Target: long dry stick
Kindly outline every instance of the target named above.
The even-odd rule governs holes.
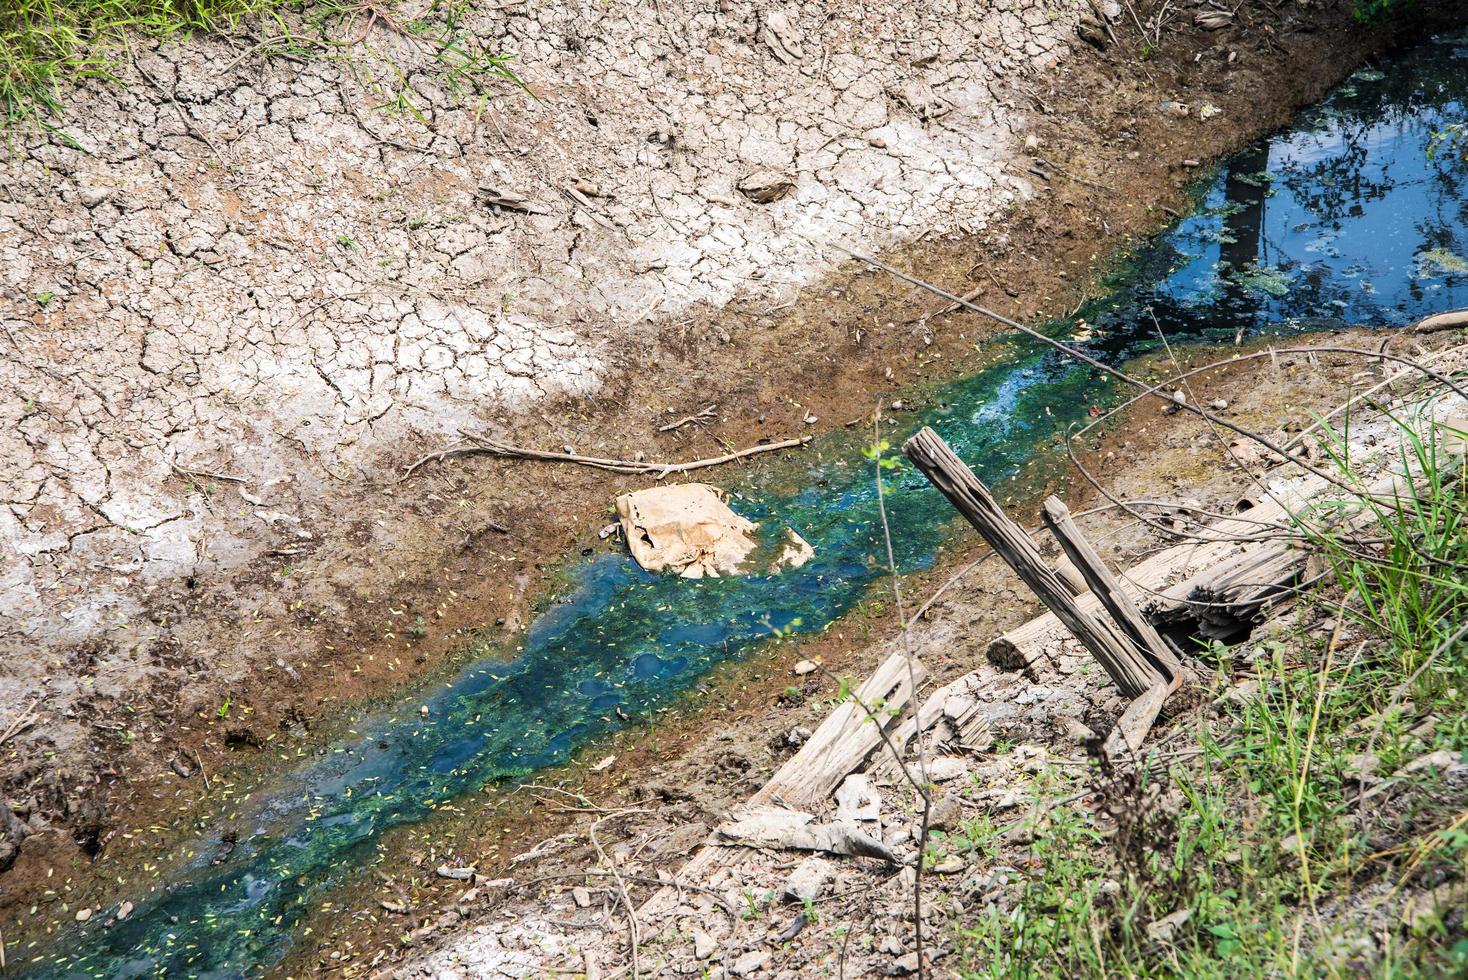
[[[1315,466],[1307,460],[1290,452],[1267,437],[1191,404],[1178,402],[1160,392],[1161,386],[1152,386],[1094,358],[1079,349],[1041,333],[1023,324],[950,293],[935,285],[878,260],[835,243],[826,244],[854,258],[966,308],[991,318],[1107,375],[1140,390],[1142,395],[1156,397],[1232,431],[1348,492],[1354,490],[1336,475]],[[1450,379],[1407,359],[1378,352],[1365,352],[1348,348],[1315,348],[1327,352],[1348,352],[1377,359],[1388,359],[1411,365],[1451,388],[1467,401],[1468,392],[1459,387]]]
[[[1461,397],[1468,401],[1468,392],[1456,384],[1452,378],[1428,367],[1423,363],[1399,356],[1356,348],[1321,345],[1312,347],[1272,347],[1266,350],[1234,355],[1182,372],[1156,385],[1146,386],[1138,381],[1131,382],[1142,387],[1139,393],[1088,423],[1071,437],[1081,436],[1145,398],[1154,396],[1171,401],[1170,397],[1160,394],[1164,389],[1181,381],[1209,371],[1262,358],[1275,358],[1281,355],[1297,355],[1327,353],[1360,358],[1375,361],[1388,360],[1423,374],[1430,379],[1450,388]],[[1176,407],[1202,415],[1206,414],[1192,406],[1180,404]],[[1256,434],[1236,429],[1245,437],[1254,439]],[[1296,460],[1291,455],[1287,459]]]
[[[408,466],[399,482],[408,478],[421,466],[453,456],[481,454],[510,458],[562,463],[571,463],[624,474],[654,474],[660,479],[674,473],[681,473],[721,465],[755,455],[802,446],[810,442],[813,437],[807,436],[754,446],[720,456],[681,463],[664,463],[583,456],[574,453],[550,452],[511,445],[461,431],[461,435],[472,444],[452,447],[425,455]]]
[[[608,813],[592,823],[589,829],[589,836],[598,854],[607,865],[617,884],[620,899],[628,915],[631,956],[631,969],[633,980],[640,978],[640,928],[635,906],[632,902],[623,875],[601,845],[596,833],[597,828],[607,820],[636,813],[648,813],[647,809],[626,809]]]
[[[926,969],[924,957],[924,933],[922,917],[922,875],[932,810],[932,782],[929,776],[921,722],[923,705],[917,686],[910,632],[910,623],[905,614],[886,506],[880,450],[873,452],[879,515],[883,531],[887,560],[904,650],[904,658],[913,697],[917,759],[922,782],[917,788],[923,803],[923,810],[913,888],[914,933],[918,980],[924,980]],[[881,447],[880,419],[880,405],[872,417],[875,435],[874,447]]]

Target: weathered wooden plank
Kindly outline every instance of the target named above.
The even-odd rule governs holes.
[[[870,755],[882,745],[882,732],[858,702],[864,703],[889,731],[900,725],[900,712],[908,706],[914,695],[912,679],[920,686],[928,677],[926,668],[914,658],[910,663],[905,653],[897,652],[890,655],[854,693],[855,699],[845,702],[830,713],[796,754],[789,759],[749,801],[749,806],[759,806],[777,802],[794,807],[816,806],[826,801],[845,777],[862,766]]]
[[[1117,582],[1099,555],[1082,533],[1065,504],[1053,495],[1048,497],[1043,506],[1043,519],[1055,539],[1085,581],[1092,595],[1145,656],[1152,667],[1174,690],[1183,680],[1186,671],[1155,627],[1140,611],[1130,596]]]
[[[902,714],[914,699],[915,685],[920,687],[929,674],[922,663],[902,652],[893,652],[853,694],[872,711],[871,715],[852,699],[833,710],[804,744],[733,816],[772,806],[789,808],[814,807],[824,803],[848,774],[863,766],[882,743],[883,728],[890,732],[902,724]],[[743,849],[705,845],[680,870],[675,880],[704,885],[719,871],[740,861]],[[639,909],[639,918],[655,924],[678,904],[681,892],[672,884],[655,892]],[[871,720],[872,714],[881,720],[881,728]]]
[[[1128,699],[1136,698],[1153,686],[1161,676],[1145,655],[1112,620],[1085,610],[1054,569],[1043,559],[1029,534],[1005,514],[986,486],[931,428],[925,427],[904,444],[903,453],[919,468],[1055,615],[1089,649]]]
[[[1290,541],[1280,538],[1261,541],[1249,541],[1262,535],[1272,523],[1287,527],[1292,524],[1291,511],[1328,484],[1312,477],[1259,502],[1240,517],[1220,520],[1199,533],[1208,540],[1182,543],[1163,550],[1131,568],[1119,578],[1119,585],[1139,606],[1146,605],[1155,618],[1163,618],[1183,608],[1190,593],[1202,587],[1222,569],[1250,554],[1270,557],[1258,559],[1293,563],[1301,570],[1306,556]],[[1072,634],[1054,613],[1047,612],[994,639],[985,652],[993,664],[1009,669],[1023,669],[1063,645]],[[1089,613],[1102,608],[1099,599],[1089,592],[1077,597],[1077,604]]]

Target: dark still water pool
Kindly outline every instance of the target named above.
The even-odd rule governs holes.
[[[533,623],[512,660],[493,647],[435,694],[358,720],[354,736],[272,783],[248,804],[249,833],[217,865],[204,857],[174,873],[119,923],[105,910],[29,962],[11,946],[11,974],[51,977],[233,977],[257,974],[282,960],[298,941],[299,923],[329,892],[373,862],[384,831],[423,820],[440,804],[490,784],[566,761],[577,747],[674,701],[716,662],[750,655],[774,632],[820,630],[859,601],[884,568],[868,434],[838,433],[751,476],[734,490],[734,506],[751,519],[792,526],[814,546],[816,557],[804,567],[768,577],[681,580],[646,575],[624,556],[604,556],[571,568],[572,593]],[[1109,295],[1069,322],[1048,325],[1106,363],[1121,364],[1158,344],[1152,313],[1171,341],[1231,343],[1239,334],[1298,331],[1344,322],[1391,325],[1468,303],[1467,139],[1456,139],[1468,89],[1468,38],[1442,37],[1356,75],[1289,129],[1226,160],[1200,191],[1197,211],[1131,257]],[[1057,435],[1117,394],[1096,373],[1020,336],[990,342],[993,366],[933,391],[926,407],[883,434],[894,445],[917,425],[932,424],[986,480],[1003,483],[1057,459]],[[906,571],[930,564],[954,525],[944,500],[909,470],[887,475],[898,562]],[[218,836],[200,840],[195,853],[220,854]]]

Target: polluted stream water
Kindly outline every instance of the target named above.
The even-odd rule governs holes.
[[[748,656],[771,636],[820,631],[853,607],[886,570],[869,431],[827,435],[788,459],[751,469],[731,491],[731,506],[768,529],[791,527],[815,548],[810,562],[772,575],[691,580],[645,573],[626,555],[604,555],[570,567],[571,593],[533,621],[510,659],[493,645],[432,694],[361,718],[343,740],[252,794],[235,825],[251,828],[226,850],[217,826],[196,841],[193,861],[170,871],[151,893],[127,895],[132,913],[119,919],[115,904],[25,955],[10,947],[10,976],[239,978],[268,972],[301,942],[300,923],[330,895],[372,865],[385,832],[431,818],[436,808],[488,786],[568,761],[577,748],[674,702],[718,662]],[[1390,326],[1468,304],[1468,135],[1463,129],[1468,82],[1468,37],[1440,37],[1356,74],[1289,128],[1222,161],[1197,191],[1195,212],[1129,256],[1105,297],[1043,330],[1107,364],[1120,365],[1169,343],[1232,345],[1239,339],[1359,324]],[[920,424],[933,426],[986,482],[1003,484],[1036,467],[1063,465],[1060,438],[1122,394],[1113,381],[1035,340],[1009,334],[985,342],[988,368],[925,393],[923,406],[882,429],[887,454]],[[944,499],[908,467],[884,470],[895,559],[902,572],[928,567],[959,527]]]

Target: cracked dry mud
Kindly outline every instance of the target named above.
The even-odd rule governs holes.
[[[1007,114],[986,86],[994,74],[1053,62],[1074,12],[1037,2],[1016,7],[821,7],[684,9],[665,22],[649,7],[596,11],[571,5],[488,21],[540,102],[512,92],[494,104],[507,138],[443,93],[426,105],[433,131],[373,114],[374,93],[344,82],[340,64],[243,61],[226,45],[149,53],[140,59],[169,102],[142,84],[97,89],[67,132],[79,145],[25,133],[3,167],[7,344],[4,419],[4,617],[22,635],[79,638],[135,611],[137,585],[251,557],[279,535],[310,539],[346,486],[383,477],[406,443],[597,391],[623,352],[696,303],[720,305],[745,292],[780,303],[831,263],[819,240],[880,244],[926,232],[978,227],[1024,190],[1001,170],[1010,135]],[[789,175],[790,193],[764,205],[736,188],[759,171]],[[542,214],[485,206],[478,189],[512,187]],[[216,474],[231,478],[212,516],[196,489]],[[56,601],[61,584],[85,589],[85,601]],[[410,81],[420,94],[434,92],[427,70]]]
[[[379,110],[385,94],[353,76],[360,62],[270,59],[218,40],[140,51],[119,84],[87,83],[58,129],[15,131],[0,166],[0,387],[0,717],[14,717],[40,693],[49,711],[42,741],[72,759],[147,688],[160,688],[186,720],[227,681],[292,656],[263,644],[240,656],[217,630],[309,609],[316,618],[351,615],[342,598],[364,567],[413,529],[409,519],[374,498],[406,459],[451,440],[461,426],[508,430],[618,386],[691,318],[741,297],[778,309],[839,259],[822,241],[877,247],[931,232],[975,231],[1028,192],[1004,167],[1019,124],[990,85],[1050,68],[1074,41],[1075,10],[1061,3],[761,5],[728,1],[715,4],[518,7],[483,12],[474,27],[492,48],[510,52],[533,97],[504,81],[484,106],[455,98],[424,53],[385,29],[358,56],[375,67],[402,64],[424,124]],[[290,609],[263,584],[230,577],[253,563],[300,564],[312,557],[347,564],[311,583]],[[528,211],[489,205],[493,194],[524,198]]]

